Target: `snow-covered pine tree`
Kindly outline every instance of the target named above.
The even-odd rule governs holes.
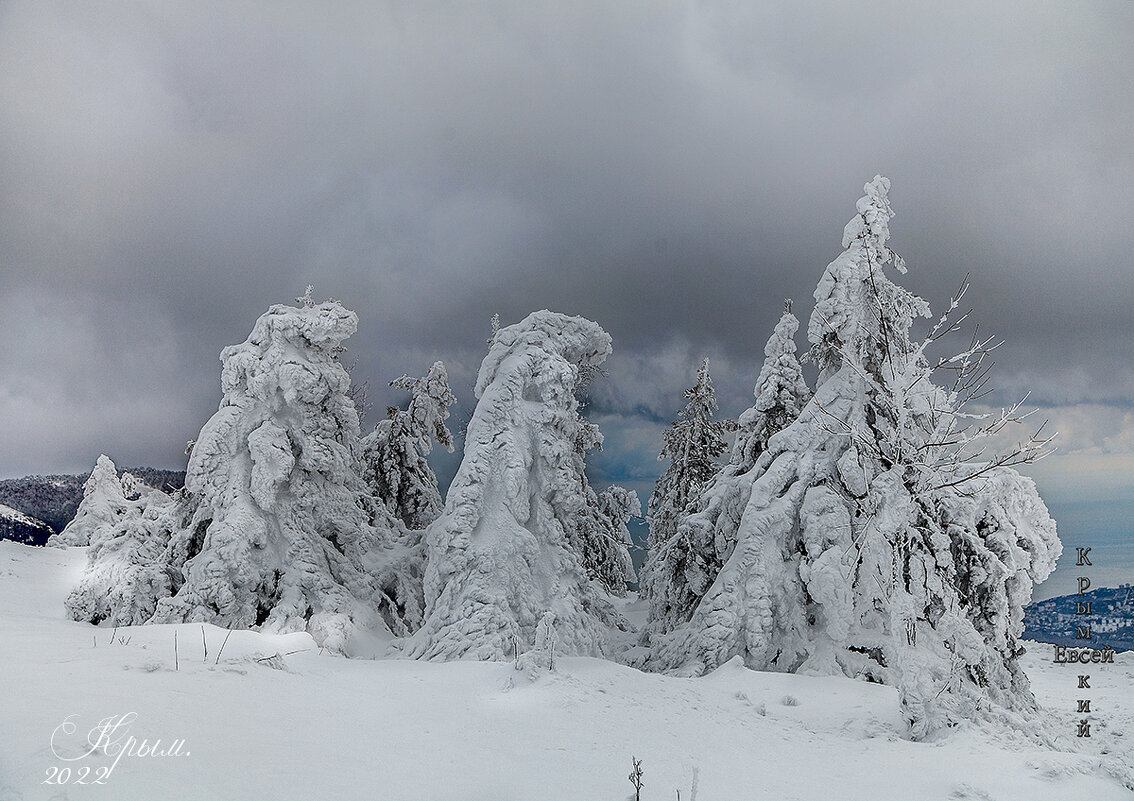
[[[1035,454],[1029,447],[986,463],[973,463],[955,447],[982,432],[966,433],[958,390],[935,387],[924,351],[935,335],[920,343],[910,341],[913,319],[929,315],[926,303],[890,281],[883,269],[888,262],[904,273],[904,266],[888,245],[889,181],[876,176],[843,233],[844,252],[828,266],[816,290],[808,336],[819,371],[817,390],[796,421],[771,438],[758,458],[748,496],[741,500],[735,547],[687,623],[656,643],[655,664],[696,674],[740,654],[751,668],[858,676],[897,685],[912,735],[922,738],[956,722],[981,716],[1007,718],[1022,726],[1035,703],[1017,663],[1023,606],[1034,584],[1048,576],[1061,549],[1054,526],[1032,482],[1008,467]],[[946,362],[967,364],[979,347]]]
[[[687,620],[730,554],[736,541],[739,522],[755,476],[753,469],[760,454],[766,449],[769,438],[797,418],[810,393],[804,380],[794,339],[799,324],[786,301],[785,310],[764,348],[765,359],[754,388],[755,404],[741,414],[729,463],[694,493],[683,508],[669,522],[658,525],[659,536],[654,537],[655,524],[651,523],[651,552],[642,572],[643,593],[650,603],[647,635],[666,633]]]
[[[226,348],[221,354],[223,401],[195,441],[186,475],[188,522],[172,535],[162,561],[185,578],[174,596],[160,600],[151,622],[207,621],[230,628],[260,627],[275,632],[306,630],[329,649],[344,650],[355,626],[377,626],[379,612],[395,633],[405,633],[420,620],[420,558],[405,541],[404,528],[366,493],[353,456],[358,437],[358,418],[348,394],[349,377],[338,361],[342,342],[356,330],[357,316],[332,300],[317,305],[307,295],[299,308],[276,304],[260,317],[246,343]]]
[[[83,486],[83,497],[73,519],[57,534],[50,537],[46,544],[51,547],[62,547],[85,546],[91,544],[93,534],[104,528],[114,525],[132,506],[128,494],[137,497],[136,479],[131,476],[126,485],[119,477],[113,461],[103,453],[98,458],[95,466]]]
[[[614,608],[583,556],[591,531],[579,528],[579,521],[594,500],[583,472],[583,452],[598,441],[597,429],[580,418],[574,393],[581,368],[602,363],[611,351],[610,336],[592,321],[546,311],[534,312],[518,324],[499,329],[480,369],[476,386],[478,402],[467,429],[463,461],[449,489],[444,513],[426,529],[425,623],[409,642],[407,650],[413,657],[431,659],[507,659],[535,647],[538,622],[553,611],[556,634],[562,654],[602,654],[610,629],[627,625]]]
[[[96,623],[108,619],[116,625],[134,625],[144,623],[154,612],[158,599],[169,596],[176,588],[176,576],[162,565],[161,556],[184,508],[175,499],[143,484],[128,472],[119,478],[113,462],[102,454],[84,486],[84,496],[72,521],[60,534],[50,539],[48,545],[55,547],[89,545],[88,567],[64,603],[71,619]]]
[[[180,490],[174,498],[154,493],[129,501],[121,516],[91,531],[88,567],[64,603],[71,619],[97,624],[105,620],[119,626],[140,625],[150,620],[159,601],[172,595],[181,583],[180,571],[169,569],[163,557],[173,533],[185,524],[188,507]]]
[[[599,494],[588,484],[580,490],[585,502],[575,526],[575,543],[590,577],[599,582],[609,594],[621,597],[627,594],[627,582],[635,581],[637,577],[629,551],[632,541],[627,524],[630,518],[641,514],[641,504],[636,492],[613,484]]]
[[[739,416],[737,435],[730,461],[736,474],[745,473],[754,467],[759,456],[766,449],[770,437],[796,420],[810,396],[803,374],[794,338],[799,326],[798,320],[791,311],[792,301],[786,300],[784,306],[784,311],[764,349],[765,359],[754,388],[755,404]]]
[[[712,419],[718,408],[708,368],[709,360],[705,357],[698,371],[696,383],[682,394],[688,401],[663,437],[663,445],[658,460],[669,459],[669,464],[658,480],[648,505],[650,519],[649,544],[652,548],[671,539],[676,530],[676,521],[689,502],[697,497],[704,486],[721,468],[718,458],[727,448],[726,433],[732,429],[731,421]]]
[[[363,479],[377,498],[411,530],[422,530],[441,514],[443,504],[436,477],[426,458],[431,451],[434,440],[452,452],[454,448],[452,434],[445,422],[449,415],[449,407],[457,401],[449,386],[447,373],[443,362],[437,360],[422,379],[403,375],[389,385],[410,392],[411,396],[407,409],[390,408],[388,418],[380,422],[371,433],[360,439],[360,457]]]

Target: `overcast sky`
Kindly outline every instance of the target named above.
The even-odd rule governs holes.
[[[436,357],[448,362],[465,420],[472,411],[471,385],[495,311],[507,324],[540,307],[591,317],[612,333],[616,350],[590,407],[609,437],[595,470],[645,488],[656,474],[659,426],[672,417],[701,357],[709,355],[725,415],[747,407],[765,342],[787,296],[805,321],[812,291],[867,180],[879,172],[893,180],[893,244],[910,266],[902,283],[939,309],[968,273],[974,322],[1004,338],[994,378],[1002,402],[1025,392],[1061,432],[1060,453],[1034,471],[1053,507],[1074,501],[1134,504],[1134,8],[1131,2],[585,3],[72,3],[8,1],[0,12],[0,476],[87,471],[101,451],[123,464],[181,467],[184,448],[219,402],[219,350],[244,339],[268,304],[291,301],[309,283],[358,312],[361,325],[347,355],[378,409],[398,400],[384,385],[402,372],[421,374]],[[1108,530],[1131,550],[1134,524],[1116,521]]]

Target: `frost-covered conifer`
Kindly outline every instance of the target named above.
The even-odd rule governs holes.
[[[826,270],[815,292],[816,305],[809,326],[810,354],[820,368],[817,390],[796,421],[771,437],[757,460],[747,494],[730,502],[738,513],[735,545],[687,623],[658,641],[654,657],[659,666],[699,673],[740,654],[751,668],[850,675],[897,685],[912,735],[922,738],[956,722],[981,716],[1005,717],[1020,724],[1035,704],[1017,661],[1023,609],[1033,584],[1049,575],[1061,548],[1053,524],[1031,481],[1002,465],[1008,462],[962,463],[950,446],[960,438],[957,392],[934,386],[924,343],[912,343],[909,330],[916,317],[929,315],[925,302],[890,281],[883,269],[888,262],[904,272],[904,266],[888,246],[889,181],[875,177],[844,232],[844,251]]]
[[[96,624],[105,620],[119,626],[140,625],[150,620],[160,599],[168,597],[176,591],[181,581],[180,572],[170,567],[163,558],[171,536],[185,521],[186,505],[180,496],[172,499],[160,493],[152,493],[129,502],[123,515],[114,521],[98,527],[91,535],[88,567],[65,601],[67,612],[72,619]]]
[[[84,486],[84,496],[72,521],[61,533],[47,542],[51,546],[89,545],[88,568],[64,603],[71,619],[95,623],[108,619],[116,625],[143,624],[153,614],[158,600],[171,594],[176,588],[177,575],[167,569],[160,559],[182,507],[166,494],[145,485],[128,472],[118,477],[113,461],[102,454]]]
[[[632,514],[640,514],[641,505],[635,492],[613,485],[600,496],[590,485],[585,472],[585,455],[592,449],[601,449],[604,438],[597,425],[588,422],[576,410],[576,417],[573,452],[569,458],[571,468],[562,472],[575,476],[578,511],[574,518],[565,521],[565,528],[572,547],[581,558],[587,576],[597,581],[610,594],[620,596],[627,594],[626,582],[636,578],[629,549],[631,542],[626,524]],[[580,384],[594,379],[602,370],[596,365],[580,365],[574,388],[576,399],[582,395]]]
[[[663,434],[663,446],[658,458],[671,461],[659,479],[649,501],[650,527],[649,539],[651,548],[670,539],[675,532],[677,519],[689,502],[697,497],[704,486],[722,467],[717,460],[727,447],[724,437],[731,427],[729,421],[716,421],[712,419],[718,407],[708,369],[709,362],[706,357],[698,371],[696,384],[683,393],[687,402],[670,429]]]
[[[379,612],[394,630],[404,634],[420,618],[419,559],[403,540],[404,529],[365,491],[351,450],[357,446],[358,418],[348,394],[349,377],[337,359],[343,341],[355,331],[358,317],[334,301],[317,304],[305,301],[301,309],[278,304],[260,317],[246,343],[226,348],[221,355],[223,400],[196,440],[185,476],[191,512],[187,524],[174,533],[162,560],[185,577],[175,596],[159,601],[153,622],[207,621],[230,628],[260,627],[275,632],[307,630],[326,647],[343,650],[355,625],[376,625]]]
[[[475,385],[478,403],[467,429],[464,458],[450,488],[444,513],[426,529],[425,623],[409,642],[408,654],[424,659],[509,659],[536,646],[537,624],[553,611],[558,646],[564,654],[601,654],[611,627],[626,625],[613,607],[582,552],[592,532],[579,527],[595,500],[583,473],[583,452],[598,441],[597,429],[581,419],[574,393],[581,368],[602,363],[611,351],[610,337],[595,322],[542,310],[496,333]]]
[[[627,593],[627,583],[637,579],[630,551],[632,541],[627,524],[630,518],[641,514],[641,504],[636,492],[614,484],[598,494],[588,485],[581,490],[586,500],[576,527],[578,534],[576,542],[590,577],[596,580],[612,595],[623,596]]]
[[[110,458],[103,454],[98,457],[95,466],[83,486],[83,497],[73,519],[58,533],[48,538],[47,545],[53,547],[87,546],[91,543],[93,533],[105,527],[114,525],[131,507],[126,494],[134,494],[136,489],[132,475],[129,489],[119,477],[115,465]]]
[[[791,313],[791,300],[785,302],[785,309],[764,349],[765,359],[754,388],[755,404],[739,416],[737,436],[730,461],[736,474],[748,472],[754,466],[760,454],[766,450],[769,438],[796,420],[811,394],[804,379],[794,337],[799,325],[797,318]]]
[[[411,530],[421,530],[439,516],[443,507],[436,477],[426,458],[435,440],[452,452],[454,439],[445,422],[449,415],[449,407],[457,400],[450,389],[444,364],[437,360],[423,378],[413,378],[404,374],[389,385],[411,392],[411,399],[406,410],[391,408],[388,418],[380,422],[374,431],[361,439],[361,458],[363,478],[373,493]]]
[[[755,475],[752,470],[771,436],[796,419],[809,395],[796,352],[794,336],[799,324],[788,304],[765,347],[765,359],[754,388],[755,404],[739,416],[737,436],[729,463],[699,490],[665,528],[655,523],[662,536],[655,538],[642,577],[643,593],[650,603],[647,631],[650,635],[664,633],[687,621],[732,550],[743,510]]]

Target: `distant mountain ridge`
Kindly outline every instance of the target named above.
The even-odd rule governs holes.
[[[83,485],[90,474],[73,475],[26,476],[22,478],[0,480],[0,504],[11,509],[17,515],[5,514],[0,509],[0,540],[7,539],[34,545],[42,545],[51,534],[61,531],[74,516],[83,496]],[[149,486],[168,491],[183,487],[185,472],[145,467],[127,467],[119,470],[119,475],[127,471]],[[44,531],[37,523],[47,527]]]
[[[1037,602],[1025,607],[1025,625],[1024,638],[1060,645],[1098,648],[1109,647],[1119,651],[1134,650],[1134,585],[1123,584],[1116,588],[1100,588],[1081,594],[1066,595]],[[1090,626],[1091,639],[1076,639],[1076,628]],[[1091,603],[1091,614],[1076,615],[1077,603]]]

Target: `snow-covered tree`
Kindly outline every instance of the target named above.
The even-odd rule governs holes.
[[[358,418],[348,393],[349,376],[338,361],[342,343],[357,327],[357,316],[335,302],[304,302],[301,308],[277,305],[260,317],[247,341],[221,352],[223,402],[196,439],[186,472],[186,488],[194,506],[189,524],[172,536],[166,558],[173,567],[183,567],[185,582],[173,597],[159,601],[154,622],[206,621],[235,629],[256,626],[275,632],[306,630],[328,648],[344,650],[356,625],[376,626],[379,611],[393,630],[404,633],[420,619],[420,605],[414,585],[420,576],[419,554],[408,553],[403,528],[365,490],[353,455],[358,443]]]
[[[184,507],[165,493],[147,486],[127,471],[119,479],[114,463],[102,454],[84,485],[84,496],[71,523],[47,543],[54,547],[89,545],[88,568],[64,603],[72,619],[96,623],[106,619],[117,625],[143,624],[154,613],[158,599],[171,595],[179,585],[176,572],[168,570],[160,559]]]
[[[728,447],[724,436],[732,429],[731,421],[717,421],[712,419],[718,408],[708,368],[709,361],[706,357],[698,370],[696,384],[682,393],[688,402],[678,414],[678,418],[663,435],[663,446],[659,454],[659,460],[669,459],[668,467],[658,480],[648,505],[650,520],[649,544],[651,548],[670,539],[676,531],[676,520],[691,500],[697,497],[704,486],[721,468],[718,458]]]
[[[443,507],[436,476],[425,457],[431,452],[434,440],[452,452],[454,448],[452,434],[444,422],[449,417],[449,407],[457,401],[450,389],[444,363],[436,361],[424,377],[416,379],[404,374],[389,385],[411,392],[408,408],[402,410],[391,407],[387,419],[380,422],[374,431],[361,439],[361,458],[363,477],[373,493],[411,530],[421,530],[439,516]]]
[[[737,528],[755,476],[753,470],[770,437],[796,419],[810,395],[797,357],[794,336],[799,324],[790,310],[790,300],[764,349],[765,359],[754,388],[755,403],[739,417],[737,435],[729,463],[701,487],[663,528],[655,513],[651,551],[642,575],[643,594],[650,602],[647,629],[649,635],[664,633],[689,620],[691,614],[730,554],[737,538]],[[666,476],[659,480],[659,491]]]
[[[730,461],[736,474],[748,472],[754,466],[760,454],[766,450],[769,438],[796,420],[811,394],[804,379],[794,338],[799,326],[798,320],[791,312],[791,301],[787,300],[783,313],[764,349],[765,359],[754,388],[755,404],[738,417],[738,430]]]
[[[626,596],[628,583],[637,579],[630,551],[632,541],[627,524],[630,518],[641,514],[641,504],[636,492],[614,484],[601,493],[597,493],[587,484],[580,491],[586,502],[580,510],[575,529],[575,544],[581,555],[589,576],[599,582],[608,593],[617,596]]]
[[[819,375],[815,393],[795,421],[771,437],[757,459],[747,493],[731,502],[738,515],[735,544],[687,623],[658,640],[654,656],[657,665],[698,674],[740,654],[751,668],[858,676],[897,685],[913,736],[924,737],[967,718],[998,715],[1020,723],[1035,704],[1017,662],[1023,607],[1034,583],[1047,578],[1061,549],[1054,526],[1032,482],[1009,469],[1011,458],[976,463],[962,458],[954,445],[971,437],[962,421],[964,398],[933,383],[934,367],[924,353],[941,324],[920,344],[909,337],[913,321],[929,313],[925,302],[893,283],[883,268],[890,263],[904,273],[904,266],[888,245],[889,181],[876,176],[843,233],[844,252],[829,265],[818,285],[808,333]],[[966,364],[974,350],[943,362]]]
[[[127,498],[127,492],[112,460],[103,453],[98,458],[95,466],[83,486],[83,497],[73,519],[58,533],[48,539],[47,545],[53,547],[85,546],[91,544],[92,534],[103,528],[115,525],[131,506]]]
[[[537,626],[549,611],[554,613],[556,637],[562,654],[602,654],[611,627],[626,627],[585,557],[591,532],[578,525],[595,502],[584,475],[583,453],[599,441],[597,429],[581,419],[574,391],[582,367],[601,364],[611,352],[611,338],[595,322],[546,311],[534,312],[519,323],[498,330],[480,369],[475,390],[478,402],[467,429],[463,461],[449,489],[444,513],[426,529],[427,566],[425,579],[426,621],[407,646],[408,654],[425,659],[509,659],[536,646]]]
[[[121,516],[94,529],[91,534],[88,567],[64,603],[71,619],[97,624],[105,620],[117,626],[138,625],[148,622],[156,610],[157,603],[177,591],[182,580],[180,572],[169,567],[163,558],[171,537],[184,523],[188,507],[180,493],[174,498],[152,495],[131,501]]]
[[[151,491],[134,501],[125,498],[109,460],[101,461],[90,481],[87,519],[106,506],[100,499],[111,498],[117,520],[91,534],[91,563],[67,604],[74,619],[124,623],[205,621],[231,628],[259,627],[276,632],[306,630],[329,649],[346,650],[355,627],[386,627],[405,635],[422,622],[422,545],[365,488],[357,465],[358,418],[348,393],[349,377],[338,361],[342,343],[357,327],[357,317],[333,300],[317,305],[307,292],[298,308],[278,304],[260,317],[247,341],[221,352],[223,402],[193,443],[183,492],[173,499]]]

